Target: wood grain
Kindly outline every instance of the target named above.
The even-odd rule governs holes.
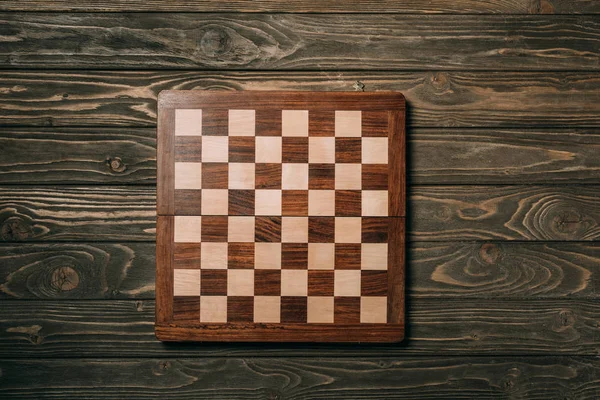
[[[442,240],[598,240],[600,233],[600,204],[598,200],[600,187],[564,186],[549,187],[533,186],[427,186],[412,188],[409,201],[411,206],[409,235],[415,240],[437,241]]]
[[[599,349],[597,337],[600,306],[596,300],[489,300],[457,299],[410,299],[407,303],[407,336],[404,342],[389,345],[363,344],[359,346],[349,346],[314,344],[263,344],[259,346],[239,343],[187,343],[164,345],[154,337],[154,301],[113,300],[68,302],[62,301],[34,301],[20,300],[10,301],[10,307],[0,308],[0,318],[3,328],[0,332],[0,350],[4,358],[43,357],[147,357],[280,356],[353,357],[371,355],[401,356],[411,354],[444,356],[453,355],[514,355],[575,354],[597,356]]]
[[[63,243],[65,244],[6,245],[0,246],[0,298],[73,299],[138,298],[154,298],[155,286],[154,280],[155,250],[154,244],[144,243],[113,243],[82,244]]]
[[[592,241],[600,238],[600,204],[596,201],[600,194],[600,186],[594,185],[574,186],[415,186],[410,189],[408,200],[408,239],[423,241],[474,240],[528,240]],[[0,192],[0,240],[5,241],[107,241],[152,241],[155,237],[155,188],[109,187],[49,187],[37,188],[4,186]]]
[[[597,73],[573,72],[352,72],[231,72],[227,73],[209,72],[204,73],[167,71],[161,72],[127,71],[5,71],[0,77],[0,125],[71,126],[156,126],[156,100],[158,92],[165,89],[284,90],[318,90],[349,91],[359,81],[366,91],[394,90],[403,92],[407,100],[407,126],[409,137],[413,127],[537,127],[600,127],[600,78]]]
[[[0,16],[0,24],[4,27],[3,44],[0,54],[0,67],[56,69],[61,68],[177,69],[316,70],[403,70],[407,69],[442,70],[514,70],[517,65],[519,70],[600,70],[600,25],[594,16],[541,17],[537,16],[404,15],[400,18],[394,15],[318,14],[299,15],[283,14],[137,14],[135,18],[120,14],[6,13]]]
[[[600,14],[600,8],[594,0],[506,0],[479,1],[465,0],[458,1],[444,0],[431,0],[424,2],[417,0],[398,1],[388,0],[377,1],[371,0],[347,0],[343,2],[333,1],[328,2],[297,0],[282,1],[278,0],[266,0],[252,1],[236,0],[220,3],[204,0],[179,0],[166,2],[157,0],[114,0],[108,1],[84,0],[75,2],[67,0],[24,0],[17,2],[0,2],[0,11],[57,11],[88,12],[139,12],[143,11],[190,12],[241,12],[332,13],[359,13],[447,14]]]
[[[600,295],[600,274],[596,271],[600,260],[600,245],[594,242],[559,243],[513,242],[487,242],[435,242],[417,242],[407,246],[407,293],[411,298],[462,299],[597,299]],[[155,243],[124,242],[120,243],[64,243],[6,244],[0,245],[0,299],[71,299],[75,300],[114,299],[153,299],[155,284]],[[291,249],[282,255],[289,258],[283,263],[288,265],[298,253]],[[306,259],[296,259],[295,268],[306,268]],[[199,257],[197,253],[190,252],[189,258]]]
[[[5,33],[0,58],[0,67],[57,69],[62,68],[178,69],[315,70],[401,70],[405,69],[446,70],[454,69],[513,70],[517,65],[520,70],[600,70],[600,24],[591,16],[534,17],[526,16],[491,16],[406,15],[399,18],[393,15],[319,14],[301,15],[279,14],[139,14],[134,18],[120,14],[6,13],[0,16]]]
[[[413,184],[538,183],[575,182],[585,184],[600,184],[600,130],[595,128],[585,129],[511,129],[413,128],[408,133],[408,179]],[[0,158],[0,175],[4,183],[17,184],[154,184],[156,180],[156,130],[152,128],[15,128],[4,128],[0,134],[0,147],[5,150]],[[387,189],[387,179],[385,187],[372,187],[376,189]]]
[[[155,188],[115,187],[89,187],[11,186],[0,188],[0,242],[25,241],[70,241],[151,241],[155,239],[156,203],[156,195]]]
[[[240,398],[249,399],[283,398],[287,399],[328,398],[356,398],[358,393],[362,398],[377,399],[419,399],[460,398],[495,399],[499,398],[540,400],[566,398],[594,400],[600,392],[600,380],[597,375],[598,359],[593,357],[552,356],[542,357],[503,357],[497,358],[475,357],[462,358],[440,357],[428,357],[393,359],[384,357],[352,359],[313,359],[303,358],[289,359],[257,358],[173,359],[171,355],[166,359],[58,360],[11,360],[3,363],[2,387],[0,394],[8,398],[37,399],[39,395],[46,397],[68,397],[92,399],[105,399],[109,397],[138,398],[180,399],[184,397],[222,399]],[[123,376],[133,376],[134,380],[122,381]]]

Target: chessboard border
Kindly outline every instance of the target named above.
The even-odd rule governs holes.
[[[388,175],[389,217],[406,217],[405,184],[406,179],[405,164],[405,97],[399,92],[388,91],[382,92],[313,92],[291,91],[237,91],[233,92],[208,90],[162,90],[158,96],[157,155],[158,174],[157,179],[157,215],[175,215],[175,190],[174,186],[175,152],[175,108],[225,108],[229,109],[240,108],[248,108],[248,104],[252,104],[252,109],[258,110],[265,109],[297,109],[383,111],[388,111]]]
[[[405,217],[388,218],[388,310],[387,323],[358,323],[354,324],[316,323],[272,323],[207,323],[173,320],[173,281],[174,249],[171,245],[174,241],[174,216],[157,216],[157,236],[156,263],[162,267],[156,271],[156,317],[155,334],[160,341],[180,341],[184,340],[205,341],[253,341],[298,342],[316,341],[321,342],[398,342],[404,338],[404,328],[405,310],[404,293],[405,271],[404,267],[405,253]]]
[[[157,161],[158,168],[157,183],[156,312],[155,334],[158,339],[164,341],[231,341],[250,342],[259,341],[282,342],[400,342],[404,337],[405,299],[405,249],[406,181],[405,98],[400,92],[325,92],[269,91],[241,91],[235,92],[188,90],[163,90],[158,96]],[[173,320],[173,281],[175,193],[174,178],[175,139],[174,134],[175,108],[203,108],[208,104],[212,108],[247,108],[251,102],[253,109],[298,109],[388,111],[389,147],[388,157],[390,201],[388,248],[388,322],[384,324],[308,324],[286,323],[274,324],[252,323],[185,323]]]

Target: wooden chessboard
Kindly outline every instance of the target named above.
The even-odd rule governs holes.
[[[156,334],[160,340],[239,341],[352,341],[389,342],[402,340],[404,331],[405,123],[405,103],[402,94],[394,92],[298,92],[246,91],[240,92],[171,90],[160,92],[158,107],[158,167],[157,220]]]

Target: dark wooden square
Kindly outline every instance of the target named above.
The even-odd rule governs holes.
[[[365,270],[361,272],[361,296],[386,296],[388,292],[388,288],[387,271],[371,270]]]
[[[254,271],[255,277],[255,282],[254,291],[255,295],[260,296],[279,296],[281,293],[281,270],[264,270],[258,269]]]
[[[175,162],[202,162],[201,154],[202,146],[202,136],[175,136]]]
[[[256,123],[255,128],[255,132],[256,136],[282,136],[282,114],[281,110],[273,109],[257,109],[255,112],[255,119]]]
[[[219,109],[205,108],[202,112],[202,136],[228,136],[228,109]]]
[[[282,323],[307,323],[307,296],[281,296],[281,316],[280,318]]]
[[[282,163],[308,163],[308,137],[282,137]]]
[[[361,202],[362,190],[335,190],[335,216],[360,216],[362,212],[361,206]]]
[[[239,136],[230,136],[229,139],[228,149],[229,155],[229,162],[240,163],[255,163],[255,137]]]
[[[228,187],[228,163],[202,163],[202,189],[222,189]]]
[[[308,243],[282,243],[282,257],[281,261],[282,265],[282,269],[308,269]]]
[[[335,240],[335,217],[309,217],[308,223],[309,235],[309,243],[333,243]]]
[[[281,189],[282,185],[282,164],[276,163],[257,163],[255,166],[255,189]]]
[[[201,220],[202,227],[201,228],[202,242],[227,242],[228,238],[228,216],[203,216]]]
[[[254,243],[230,242],[228,245],[228,269],[254,269],[254,260],[255,248]]]
[[[335,269],[361,269],[361,243],[335,243]]]
[[[308,296],[334,296],[334,270],[308,270]]]
[[[387,137],[389,133],[389,111],[363,111],[361,116],[362,128],[362,137]]]
[[[309,189],[334,190],[335,188],[335,164],[309,164]]]
[[[213,295],[214,296],[227,296],[227,270],[223,269],[219,270],[215,269],[202,269],[200,282],[201,288],[201,296]]]
[[[359,164],[361,163],[362,145],[362,141],[360,137],[357,138],[353,137],[335,137],[335,159],[336,163],[352,163]]]
[[[367,243],[387,243],[388,241],[389,219],[386,217],[363,217],[361,226],[362,242]]]
[[[254,215],[255,209],[255,191],[253,190],[230,189],[228,195],[228,199],[229,203],[228,205],[229,215],[236,216],[249,216]]]
[[[309,112],[309,136],[320,137],[329,137],[335,135],[335,110],[320,110],[310,109]]]
[[[227,299],[227,318],[228,322],[233,323],[249,323],[253,322],[254,316],[254,296],[228,296]]]
[[[362,190],[388,190],[388,164],[362,164]]]
[[[308,216],[308,190],[282,190],[282,216]]]
[[[281,242],[281,233],[282,217],[256,216],[255,219],[255,242]]]
[[[355,324],[360,323],[360,297],[334,297],[334,323],[338,324]]]
[[[174,250],[173,263],[175,269],[196,269],[200,268],[201,256],[201,243],[174,243]]]
[[[199,321],[200,317],[200,296],[175,296],[173,299],[173,320],[181,322],[186,321],[195,322]]]

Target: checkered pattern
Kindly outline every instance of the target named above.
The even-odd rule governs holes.
[[[387,115],[381,112],[282,110],[243,110],[177,109],[175,115],[175,190],[197,199],[200,205],[198,216],[175,215],[174,286],[174,319],[193,319],[209,323],[387,323],[388,262],[387,258],[388,212],[388,156]]]

